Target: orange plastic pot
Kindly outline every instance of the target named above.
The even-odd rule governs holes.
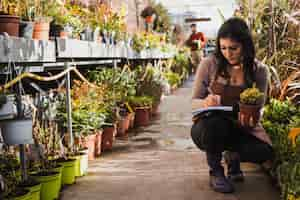
[[[33,39],[42,40],[49,40],[49,36],[50,26],[48,22],[35,22],[33,34]]]

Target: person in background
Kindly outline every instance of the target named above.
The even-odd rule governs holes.
[[[185,36],[180,25],[178,24],[177,23],[174,27],[172,34],[172,44],[177,45],[179,47],[183,47],[184,45],[185,40]]]
[[[186,45],[190,48],[191,52],[192,71],[195,73],[198,66],[203,56],[203,51],[201,50],[205,47],[206,41],[206,39],[203,33],[201,32],[197,32],[197,29],[196,24],[191,24],[191,29],[192,33],[191,34],[186,42]]]
[[[267,97],[268,77],[268,68],[259,61],[255,59],[255,49],[251,33],[246,23],[241,18],[230,18],[219,28],[216,44],[216,50],[215,54],[207,57],[202,60],[197,70],[193,89],[192,106],[194,110],[197,109],[213,108],[217,106],[230,106],[238,109],[240,93],[254,84],[264,95],[264,102]],[[260,123],[253,126],[247,127],[251,122],[244,121],[244,116],[234,108],[232,112],[219,110],[206,111],[193,118],[194,123],[191,130],[191,136],[197,147],[206,153],[207,163],[209,167],[210,185],[214,191],[225,193],[230,193],[234,191],[232,181],[244,181],[244,175],[240,167],[240,162],[249,162],[261,164],[274,158],[274,152],[270,138]],[[227,177],[225,176],[223,167],[221,163],[223,152],[227,166]]]

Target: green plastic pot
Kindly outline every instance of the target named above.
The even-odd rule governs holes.
[[[31,175],[37,179],[41,184],[40,196],[41,200],[52,200],[58,198],[59,194],[60,182],[60,178],[59,180],[60,175],[59,172],[56,172],[50,171],[46,174],[41,174],[39,173]]]
[[[59,164],[63,165],[62,176],[62,185],[69,185],[74,183],[75,181],[75,169],[76,159],[69,159],[66,161],[59,161],[58,160]]]
[[[32,200],[31,197],[30,191],[29,193],[22,196],[13,198],[12,200]]]
[[[71,157],[76,160],[75,163],[75,167],[74,165],[75,171],[75,177],[79,177],[82,176],[80,172],[80,165],[81,155],[76,155]]]
[[[13,198],[10,197],[4,199],[8,200],[31,200],[31,194],[29,190],[25,190],[27,191],[24,190],[24,193],[26,193],[22,195],[17,197],[11,197]]]
[[[26,187],[24,188],[30,191],[30,200],[40,200],[40,192],[42,184],[40,183],[38,184],[30,187]]]
[[[72,156],[73,159],[76,159],[75,166],[75,177],[79,177],[83,176],[87,174],[88,164],[88,154],[86,153],[81,152],[80,155]]]
[[[60,173],[59,174],[59,182],[60,184],[58,190],[58,194],[59,196],[59,191],[61,190],[62,184],[62,175],[63,165],[59,165],[59,163],[57,166],[51,169],[51,171],[56,172]],[[56,197],[58,198],[58,196]]]

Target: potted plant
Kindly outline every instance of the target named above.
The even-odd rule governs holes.
[[[0,3],[0,32],[6,32],[8,35],[18,37],[19,35],[19,24],[20,20],[19,16],[17,16],[18,5],[18,1],[16,0],[1,0]]]
[[[57,162],[57,158],[64,157],[65,155],[65,149],[63,145],[63,141],[64,137],[61,139],[61,132],[63,132],[63,126],[61,123],[60,113],[59,111],[60,107],[65,100],[63,94],[57,92],[57,91],[52,90],[47,93],[38,96],[37,112],[35,115],[36,117],[34,127],[34,138],[35,142],[34,146],[39,156],[39,160],[38,171],[32,173],[33,178],[34,177],[42,183],[41,190],[41,199],[54,199],[59,197],[59,192],[62,185],[69,176],[68,174],[69,166],[64,166],[64,163]]]
[[[29,190],[27,190],[19,185],[19,179],[17,176],[17,171],[20,166],[18,161],[17,160],[14,155],[6,153],[2,153],[0,156],[0,186],[1,184],[0,193],[0,199],[27,200],[31,197],[31,194]]]
[[[50,24],[50,37],[68,37],[67,26],[71,16],[69,13],[69,10],[65,7],[65,3],[63,2],[59,3],[56,1],[52,3],[52,4],[48,9],[48,15],[53,19]]]
[[[35,15],[34,19],[35,23],[34,26],[33,37],[34,39],[43,40],[49,40],[50,22],[52,21],[52,17],[50,17],[49,12],[51,9],[49,8],[53,7],[54,3],[54,1],[52,0],[47,1],[43,0],[36,0],[35,3],[35,9],[34,13]]]
[[[117,136],[120,137],[126,137],[127,135],[127,131],[129,127],[129,121],[127,109],[123,106],[119,106],[119,109],[117,113],[118,114],[117,125]]]
[[[171,88],[171,92],[174,92],[177,88],[179,85],[181,81],[180,76],[176,73],[175,73],[170,70],[168,71],[163,73],[163,74]]]
[[[151,96],[153,101],[152,100],[151,110],[151,114],[155,115],[157,113],[163,91],[163,83],[165,80],[160,69],[154,67],[150,64],[148,64],[146,68],[144,67],[138,68],[137,73],[139,78],[136,78],[139,80],[136,89],[137,96]]]
[[[264,94],[261,92],[259,90],[254,84],[252,88],[248,88],[243,91],[240,95],[239,109],[240,115],[240,121],[243,124],[247,127],[255,127],[258,122],[260,118],[260,109],[262,108],[264,99]]]
[[[73,103],[72,107],[73,111],[72,113],[73,123],[72,125],[75,132],[79,133],[79,135],[83,136],[84,146],[89,147],[89,159],[95,159],[95,152],[97,146],[98,150],[98,155],[100,155],[99,149],[101,137],[102,134],[100,134],[102,125],[104,124],[105,118],[105,107],[104,100],[105,88],[98,86],[89,86],[86,82],[74,81],[74,86],[72,90],[72,95]]]
[[[29,190],[30,196],[29,194],[29,199],[32,200],[40,200],[40,192],[42,184],[38,181],[33,178],[34,177],[30,177],[24,182],[22,182],[18,184],[18,187],[25,188],[23,189]]]
[[[19,1],[19,15],[21,18],[20,25],[19,36],[22,37],[26,38],[31,39],[33,35],[34,23],[34,18],[35,2],[32,0],[22,0],[24,1]]]
[[[102,145],[101,147],[103,151],[112,149],[113,142],[115,138],[117,131],[116,127],[117,115],[115,107],[112,105],[108,105],[106,108],[106,112],[105,117],[106,115],[105,122],[103,125],[103,132],[102,141]]]
[[[20,101],[18,104],[17,108],[18,108],[19,115],[15,116],[8,117],[7,119],[3,120],[0,122],[1,126],[1,131],[4,142],[9,145],[27,144],[31,144],[33,143],[32,130],[32,120],[31,116],[25,116],[22,114],[24,111],[21,107],[23,106],[21,100],[22,102],[22,97],[15,98],[16,94],[9,96],[9,101],[12,102],[16,102],[16,100]],[[6,98],[6,100],[8,96],[4,97],[2,97],[4,102]]]
[[[134,34],[132,38],[131,43],[132,48],[135,52],[139,54],[140,53],[146,48],[146,42],[145,38],[138,34]]]
[[[135,118],[134,125],[137,126],[146,126],[149,124],[150,118],[150,112],[151,106],[153,102],[153,98],[148,96],[134,96],[136,97],[131,97],[129,100],[129,105],[134,108],[135,112]]]

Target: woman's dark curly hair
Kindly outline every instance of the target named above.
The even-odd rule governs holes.
[[[220,38],[228,38],[237,42],[242,45],[242,60],[245,82],[247,87],[251,87],[254,81],[254,72],[256,67],[255,60],[255,49],[252,37],[251,38],[251,33],[245,21],[239,18],[234,17],[227,20],[220,28],[218,32],[216,44],[216,50],[215,55],[217,59],[218,70],[217,71],[217,76],[219,75],[224,77],[228,79],[231,78],[227,70],[227,66],[230,65],[227,60],[223,55],[221,51],[220,44]]]

